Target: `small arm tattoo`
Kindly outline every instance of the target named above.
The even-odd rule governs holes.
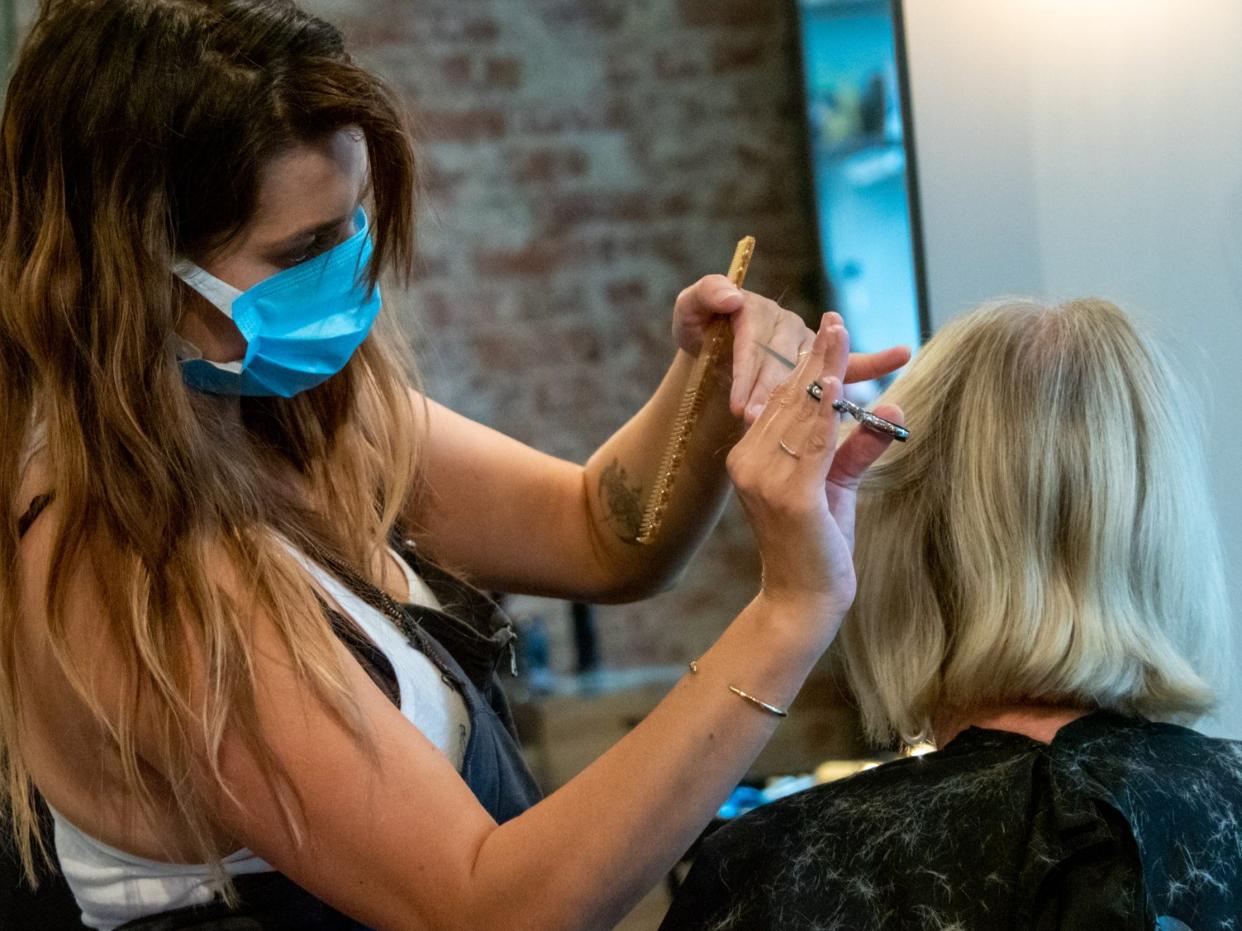
[[[629,485],[627,472],[617,459],[603,470],[600,480],[600,498],[606,518],[621,538],[627,542],[635,542],[638,537],[642,519],[642,506],[641,501],[642,489],[641,484]]]

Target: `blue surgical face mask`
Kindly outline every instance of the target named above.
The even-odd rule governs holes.
[[[366,213],[360,207],[355,219],[357,232],[349,239],[317,257],[272,276],[243,292],[188,261],[179,262],[173,272],[233,321],[249,347],[242,362],[216,363],[203,359],[197,348],[182,340],[181,370],[188,386],[211,394],[292,397],[319,385],[341,371],[370,332],[381,308],[380,288],[369,289],[364,278],[373,249]]]

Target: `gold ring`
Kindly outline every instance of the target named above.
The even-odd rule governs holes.
[[[779,445],[782,451],[783,451],[796,460],[801,460],[801,454],[791,448],[782,440],[780,440]]]

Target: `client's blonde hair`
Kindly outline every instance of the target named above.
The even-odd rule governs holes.
[[[903,407],[913,436],[886,453],[863,481],[857,521],[858,598],[838,641],[868,734],[878,740],[926,735],[938,715],[1009,703],[1072,704],[1171,719],[1201,716],[1214,704],[1212,680],[1229,647],[1222,560],[1205,478],[1199,429],[1168,366],[1116,306],[1101,300],[1078,300],[1053,308],[1025,300],[982,306],[943,329],[883,397]]]

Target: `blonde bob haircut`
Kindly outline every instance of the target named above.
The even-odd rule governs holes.
[[[908,444],[895,444],[868,473],[860,490],[856,552],[859,592],[839,638],[838,649],[869,736],[878,741],[927,739],[943,716],[1013,703],[1110,709],[1164,720],[1193,720],[1214,706],[1213,680],[1227,661],[1229,635],[1221,553],[1207,490],[1199,427],[1167,364],[1118,307],[1103,300],[1077,300],[1055,307],[1019,299],[984,306],[950,323],[883,396],[904,409],[912,434]]]

